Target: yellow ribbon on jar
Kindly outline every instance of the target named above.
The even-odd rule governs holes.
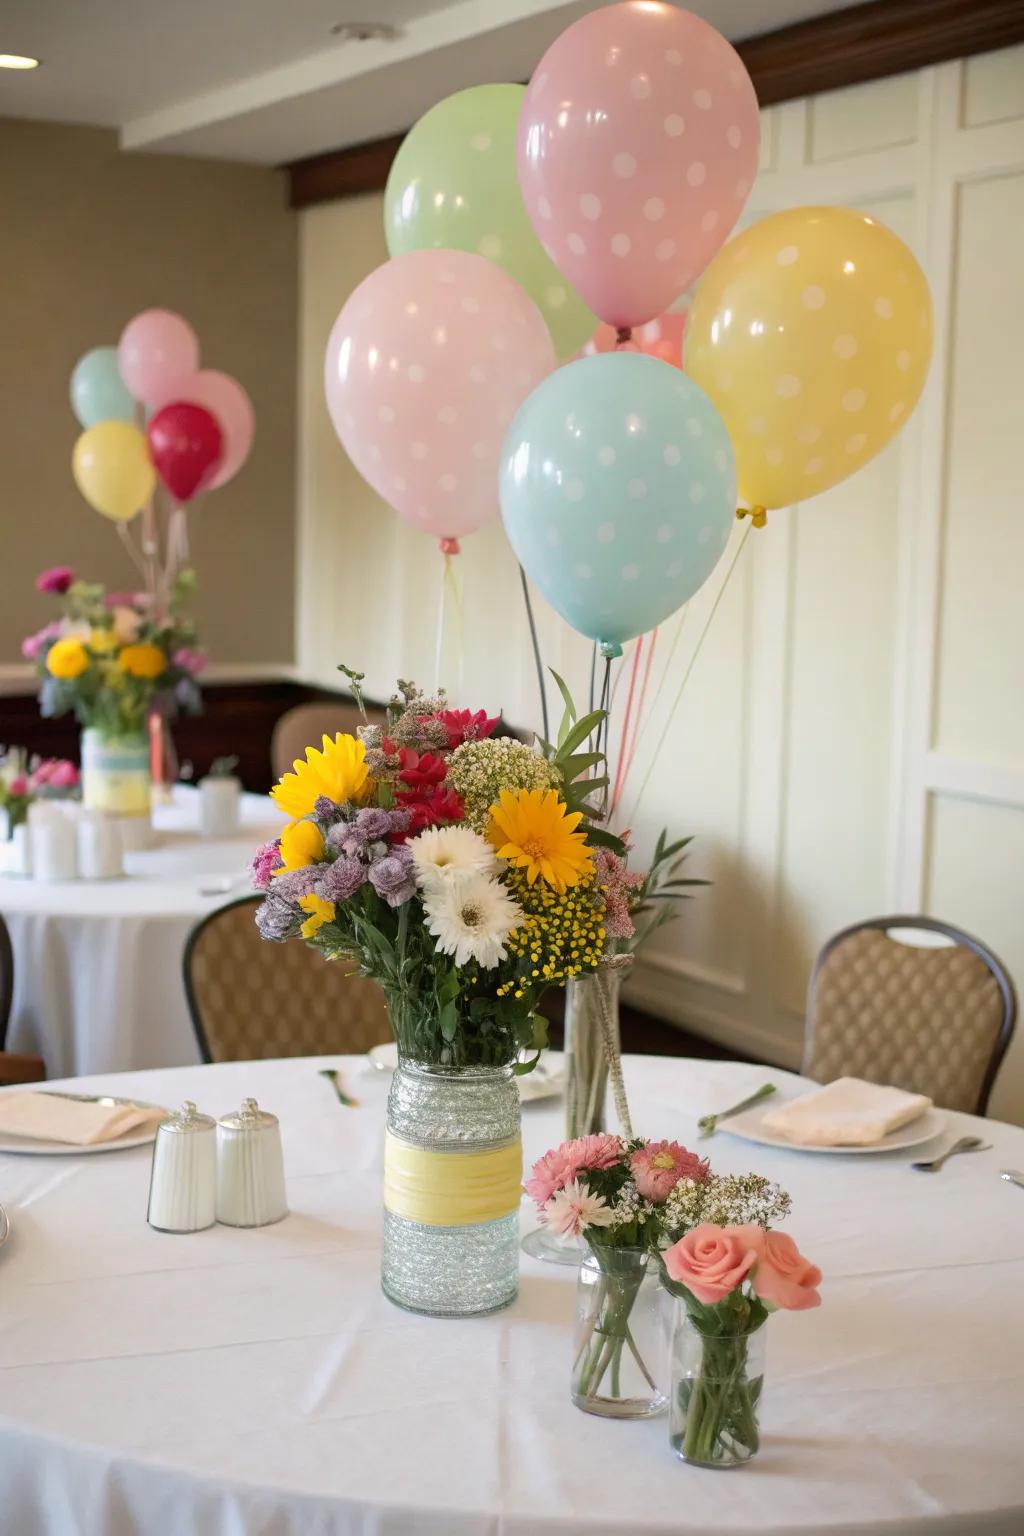
[[[485,1150],[461,1150],[443,1151],[426,1149],[404,1141],[387,1131],[385,1137],[384,1176],[384,1204],[389,1213],[428,1226],[451,1227],[467,1226],[497,1220],[516,1211],[521,1195],[522,1155],[520,1138]]]

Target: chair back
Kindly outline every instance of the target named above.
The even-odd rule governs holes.
[[[274,727],[271,743],[271,757],[275,780],[290,771],[296,759],[302,759],[308,746],[320,748],[323,736],[333,737],[340,732],[354,735],[364,720],[355,701],[340,699],[314,702],[296,706],[281,716]],[[372,723],[384,723],[385,711],[378,706],[367,705],[367,716]]]
[[[13,997],[14,967],[13,950],[8,928],[2,916],[0,916],[0,1050],[4,1050],[12,1005]]]
[[[950,925],[921,915],[875,918],[840,931],[823,947],[810,980],[803,1072],[818,1082],[829,1082],[843,1074],[928,1095],[940,1106],[984,1115],[995,1077],[1012,1035],[1016,1018],[1016,995],[1010,976],[998,958],[979,941]]]
[[[261,898],[249,895],[204,917],[189,934],[184,955],[184,979],[186,995],[201,1055],[205,1062],[329,1054],[358,1054],[392,1038],[384,994],[374,981],[356,974],[342,962],[331,962],[299,940],[277,943],[261,939],[253,919]]]

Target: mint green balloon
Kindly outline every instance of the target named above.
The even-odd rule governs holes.
[[[600,644],[605,655],[617,655],[624,642],[657,626],[692,597],[710,576],[727,545],[735,517],[736,477],[733,449],[721,416],[704,392],[677,368],[643,355],[617,352],[585,358],[558,369],[537,387],[520,408],[507,433],[498,476],[503,522],[519,563],[543,595],[573,628]]]
[[[134,421],[135,403],[119,373],[116,348],[112,346],[96,347],[83,355],[75,365],[70,382],[70,397],[72,409],[85,430],[106,420]]]
[[[543,250],[526,214],[516,171],[517,120],[525,94],[524,85],[500,84],[470,88],[450,96],[428,111],[408,133],[393,163],[385,191],[385,235],[391,256],[426,248],[460,249],[490,258],[520,284],[538,306],[550,330],[559,360],[569,357],[593,335],[598,322]]]

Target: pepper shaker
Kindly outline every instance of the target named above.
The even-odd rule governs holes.
[[[216,1151],[217,1183],[216,1213],[218,1222],[239,1227],[257,1227],[280,1221],[288,1212],[279,1122],[275,1116],[259,1109],[255,1098],[245,1098],[239,1111],[222,1117],[216,1126]]]
[[[216,1211],[216,1137],[214,1119],[198,1112],[193,1101],[186,1101],[180,1110],[159,1124],[154,1145],[147,1217],[150,1226],[165,1232],[190,1232],[203,1230],[213,1225]]]

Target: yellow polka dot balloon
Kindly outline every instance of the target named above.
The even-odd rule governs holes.
[[[714,402],[726,423],[736,453],[739,498],[751,507],[776,508],[809,498],[844,480],[880,451],[907,420],[923,389],[932,350],[932,304],[924,273],[905,244],[878,220],[846,208],[804,207],[769,216],[733,239],[707,268],[690,311],[685,351],[687,372]]]

